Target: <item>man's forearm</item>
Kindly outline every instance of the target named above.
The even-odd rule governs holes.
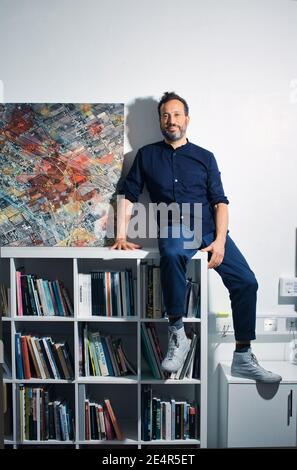
[[[220,240],[224,242],[225,242],[228,228],[228,205],[224,203],[218,203],[215,207],[215,215],[216,235],[216,239]]]
[[[126,238],[128,229],[129,222],[131,218],[133,206],[133,204],[130,200],[126,199],[123,197],[121,197],[118,204],[117,225],[117,239],[120,238]]]

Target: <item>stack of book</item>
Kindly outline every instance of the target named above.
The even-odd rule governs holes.
[[[66,288],[61,280],[50,281],[45,279],[40,279],[34,274],[24,274],[16,270],[17,313],[18,316],[28,315],[39,316],[73,316],[73,305]]]
[[[136,296],[136,280],[132,278],[132,269],[127,269],[124,271],[97,271],[86,274],[78,273],[79,295],[79,311],[78,315],[81,317],[87,317],[95,315],[110,317],[115,316],[120,317],[131,316],[135,316]]]
[[[98,331],[88,331],[88,324],[81,327],[82,330],[79,336],[79,370],[81,376],[115,376],[117,377],[132,374],[137,375],[137,371],[133,364],[129,360],[125,352],[120,338],[114,338],[108,334],[103,334]]]
[[[163,296],[161,288],[160,271],[160,267],[152,264],[148,264],[145,262],[141,262],[140,267],[140,272],[142,299],[142,306],[143,317],[150,318],[163,318],[165,309]]]
[[[19,333],[15,333],[15,340],[16,374],[16,378],[20,380],[35,378],[44,379],[63,379],[70,380],[74,377],[73,370],[73,363],[69,347],[67,342],[57,343],[53,342],[52,337],[44,337],[40,338],[29,335],[23,336]]]
[[[160,342],[156,330],[154,323],[141,323],[141,347],[143,356],[147,363],[152,374],[154,378],[159,379],[163,379],[168,378],[168,374],[161,369],[161,363],[163,359],[163,355],[161,349]]]
[[[142,393],[142,440],[146,441],[155,440],[175,440],[198,439],[198,419],[199,407],[195,402],[190,403],[185,400],[176,400],[173,398],[167,399],[163,399],[153,396],[152,390],[150,386],[144,386]]]
[[[185,308],[185,316],[188,318],[200,318],[200,283],[197,282],[192,280],[192,278],[188,278],[186,281],[186,285]]]
[[[84,427],[85,425],[84,436],[85,440],[124,440],[124,437],[112,407],[109,399],[105,399],[103,404],[99,404],[92,402],[87,398],[84,403],[85,407],[85,412]]]
[[[49,390],[45,387],[32,387],[21,384],[18,391],[19,411],[19,435],[22,442],[27,440],[32,441],[36,440],[39,441],[49,440],[70,441],[74,440],[74,419],[72,411],[66,402],[58,400],[50,401]]]

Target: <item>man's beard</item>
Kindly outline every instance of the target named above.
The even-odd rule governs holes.
[[[175,127],[174,131],[170,131],[170,130],[165,128],[161,128],[161,131],[164,137],[169,141],[173,142],[178,140],[182,138],[186,133],[186,127],[180,127],[182,128],[176,127]]]

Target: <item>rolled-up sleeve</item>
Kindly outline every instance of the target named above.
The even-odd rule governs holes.
[[[230,204],[227,198],[225,195],[221,179],[221,174],[218,167],[216,160],[213,154],[211,152],[210,159],[208,169],[208,198],[211,205],[213,206],[219,203]]]
[[[142,162],[142,154],[140,149],[138,151],[131,167],[125,179],[121,182],[119,184],[118,194],[125,196],[125,199],[127,199],[134,203],[138,201],[139,196],[143,190],[144,182],[144,176]]]

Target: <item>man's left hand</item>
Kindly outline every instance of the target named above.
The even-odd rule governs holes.
[[[222,241],[218,240],[214,240],[210,245],[200,250],[203,252],[211,252],[212,254],[209,262],[208,263],[208,268],[210,269],[218,267],[222,262],[224,257],[225,249],[225,243]]]

